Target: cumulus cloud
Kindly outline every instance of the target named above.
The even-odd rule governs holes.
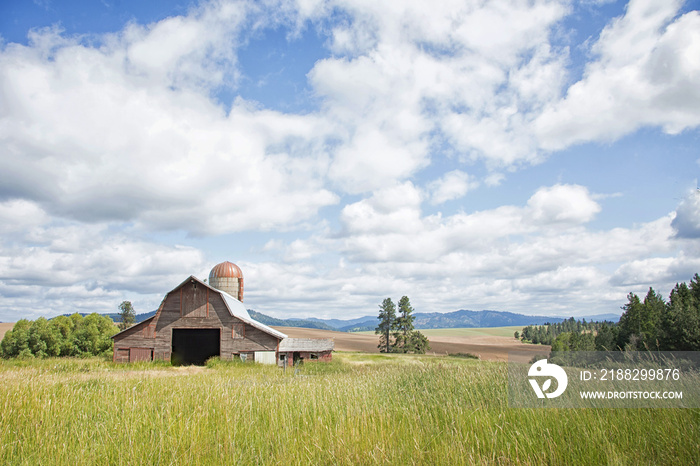
[[[423,208],[459,200],[480,186],[501,187],[506,173],[545,160],[546,153],[581,142],[616,139],[643,126],[656,126],[672,135],[699,126],[700,15],[694,10],[679,16],[680,1],[636,0],[595,39],[581,80],[568,87],[571,56],[559,29],[576,4],[566,0],[463,2],[369,2],[364,0],[230,1],[205,2],[186,13],[146,25],[132,22],[112,34],[81,37],[68,36],[58,28],[31,31],[29,45],[1,44],[0,55],[0,288],[6,314],[110,310],[122,299],[132,298],[141,310],[153,310],[166,291],[192,272],[205,276],[210,263],[202,249],[168,244],[158,236],[175,231],[191,238],[240,232],[267,233],[258,261],[243,262],[252,306],[282,316],[288,311],[307,317],[310,302],[336,316],[373,314],[380,299],[410,293],[418,309],[448,311],[466,305],[543,313],[570,312],[579,300],[595,295],[600,310],[616,309],[630,286],[644,286],[648,280],[679,280],[698,263],[694,239],[700,237],[697,195],[685,199],[674,214],[628,227],[594,231],[590,225],[605,206],[604,198],[575,183],[543,186],[526,199],[483,210],[427,214]],[[220,95],[236,95],[242,72],[237,54],[245,43],[273,28],[285,29],[291,41],[314,28],[329,49],[306,73],[311,99],[304,113],[286,113],[239,96],[221,102]],[[451,172],[435,174],[441,158],[450,158]],[[284,236],[294,230],[306,230],[299,237]]]
[[[574,228],[591,220],[600,208],[584,187],[575,185],[559,185],[541,188],[530,198],[525,206],[502,206],[495,209],[470,213],[459,213],[444,217],[440,214],[423,216],[421,212],[422,193],[409,182],[393,188],[376,192],[372,197],[346,206],[342,211],[341,218],[346,234],[344,250],[352,257],[362,261],[433,261],[453,252],[487,250],[492,254],[502,251],[505,245],[498,243],[507,238],[533,234],[542,235],[553,226],[563,229]],[[508,245],[509,254],[517,252],[517,243]],[[560,238],[547,239],[547,245]],[[562,251],[552,250],[558,256]]]
[[[568,12],[565,2],[540,0],[531,4],[497,1],[480,4],[453,2],[434,4],[415,2],[386,3],[348,2],[329,2],[347,13],[348,22],[331,27],[331,49],[337,56],[319,61],[308,75],[314,89],[324,100],[324,110],[353,130],[346,138],[347,148],[340,152],[330,173],[347,189],[354,185],[356,192],[380,187],[381,176],[401,179],[424,167],[429,161],[432,139],[436,133],[464,154],[466,160],[483,159],[495,167],[534,161],[539,158],[527,125],[542,103],[558,96],[565,74],[565,50],[548,46],[550,29]],[[369,181],[353,184],[346,178],[362,179],[361,174]],[[386,140],[374,133],[378,127]]]
[[[327,317],[340,315],[355,316],[371,314],[383,297],[409,294],[415,307],[423,311],[453,311],[461,307],[506,309],[529,313],[559,314],[581,312],[580,305],[585,301],[586,313],[616,312],[630,291],[642,293],[651,285],[660,290],[670,289],[676,281],[687,281],[700,262],[684,252],[676,252],[670,216],[630,228],[617,228],[606,231],[591,231],[574,224],[564,231],[554,232],[547,226],[536,227],[525,220],[529,206],[512,206],[444,218],[421,216],[412,223],[413,229],[398,230],[382,228],[381,216],[372,199],[362,203],[365,217],[344,217],[345,222],[358,221],[363,227],[334,238],[331,234],[325,241],[309,240],[305,245],[344,253],[342,265],[321,265],[317,259],[300,263],[268,262],[250,265],[255,269],[255,280],[260,287],[252,300],[264,303],[269,313],[282,317],[286,315],[304,316],[308,301],[321,303]],[[297,249],[299,244],[288,243],[290,251]],[[385,219],[390,223],[393,218],[388,211]]]
[[[164,292],[195,271],[201,270],[204,260],[201,252],[191,247],[161,244],[112,231],[108,226],[60,222],[48,220],[30,229],[24,241],[0,241],[0,291],[3,297],[3,308],[0,319],[7,320],[13,313],[29,318],[76,312],[114,312],[120,300],[132,300],[141,312],[148,312],[156,308]]]
[[[579,142],[595,140],[614,140],[643,126],[661,126],[667,133],[674,134],[700,125],[700,91],[696,84],[700,77],[700,14],[695,10],[676,17],[683,2],[679,0],[660,2],[652,0],[631,0],[624,15],[605,27],[591,51],[598,58],[587,65],[583,79],[571,86],[563,100],[552,102],[535,121],[540,146],[548,150],[557,150]]]
[[[576,185],[557,185],[540,189],[527,201],[533,221],[544,224],[579,223],[585,223],[591,220],[602,208],[594,201],[585,187]]]
[[[35,203],[21,199],[13,199],[4,202],[0,202],[0,232],[6,235],[13,233],[25,233],[46,222],[49,218],[44,211]]]
[[[461,198],[469,191],[476,188],[479,184],[475,179],[467,173],[460,170],[453,170],[434,182],[430,183],[428,187],[431,193],[431,202],[434,204],[440,204],[450,200]]]
[[[676,211],[672,224],[678,238],[695,239],[700,238],[700,190],[695,190],[683,200]]]
[[[122,34],[106,40],[101,48],[84,44],[77,38],[66,38],[53,31],[35,31],[32,46],[9,44],[0,53],[0,139],[7,151],[0,161],[0,196],[5,199],[22,198],[38,203],[50,214],[81,221],[132,221],[153,229],[181,229],[197,234],[212,234],[255,229],[286,228],[313,217],[320,207],[337,203],[337,196],[325,187],[323,177],[329,163],[323,147],[326,124],[320,117],[289,115],[262,109],[240,99],[234,103],[228,115],[207,96],[210,88],[226,80],[207,69],[222,60],[234,66],[233,58],[212,52],[230,47],[228,37],[235,33],[240,12],[230,4],[214,4],[185,18],[169,18],[146,28],[130,24]],[[177,47],[171,36],[184,28],[193,38],[186,47]],[[157,60],[152,58],[154,47],[163,55]]]

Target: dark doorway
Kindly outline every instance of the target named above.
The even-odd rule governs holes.
[[[208,358],[220,355],[220,329],[173,329],[172,338],[172,349],[171,362],[175,365],[203,365]]]

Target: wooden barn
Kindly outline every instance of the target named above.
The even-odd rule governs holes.
[[[278,349],[288,336],[252,319],[242,302],[243,292],[243,277],[239,268],[230,262],[223,262],[212,269],[208,284],[192,276],[166,294],[155,315],[113,336],[114,344],[113,361],[126,362],[157,360],[169,360],[176,364],[202,364],[209,358],[215,356],[228,360],[235,358],[269,364],[274,364],[279,362]],[[319,340],[330,344],[332,350],[333,341]],[[330,359],[329,352],[322,360]],[[310,352],[307,359],[313,359]]]

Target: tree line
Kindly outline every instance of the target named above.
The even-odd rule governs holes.
[[[34,321],[23,319],[19,320],[10,331],[6,333],[0,345],[0,356],[4,358],[18,357],[23,358],[62,356],[76,356],[80,357],[105,355],[111,353],[113,344],[111,337],[119,331],[109,317],[94,313],[84,317],[77,313],[70,316],[59,316],[48,320],[42,317]]]
[[[412,315],[413,309],[407,296],[403,296],[399,301],[398,306],[399,313],[397,316],[396,307],[393,301],[389,298],[384,299],[380,307],[378,318],[380,322],[376,328],[374,333],[379,334],[379,346],[380,352],[389,353],[414,353],[423,354],[430,349],[429,343],[427,337],[417,330],[415,330],[413,323],[416,317]]]
[[[521,332],[515,332],[515,337],[536,344],[553,345],[556,340],[560,335],[569,334],[581,335],[585,339],[589,339],[583,335],[593,335],[599,332],[603,326],[612,325],[610,322],[598,322],[590,321],[588,322],[584,319],[580,321],[572,317],[558,323],[549,323],[539,326],[530,325],[526,327]],[[561,338],[570,338],[570,336],[565,336]]]
[[[696,273],[689,283],[679,283],[670,291],[668,302],[651,287],[643,300],[632,292],[627,296],[628,302],[622,307],[623,313],[618,323],[577,321],[571,318],[557,324],[525,327],[521,335],[515,334],[516,338],[535,343],[551,345],[553,351],[591,351],[600,350],[615,351],[619,350],[634,351],[700,351],[700,276]]]

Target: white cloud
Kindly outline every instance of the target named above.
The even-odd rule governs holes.
[[[309,76],[312,86],[323,99],[324,111],[340,122],[347,132],[331,168],[331,175],[346,191],[359,193],[378,188],[387,180],[401,181],[427,165],[437,133],[469,160],[482,158],[496,168],[540,160],[528,125],[545,101],[558,97],[564,77],[566,51],[548,46],[549,30],[567,13],[565,2],[540,0],[532,3],[497,1],[481,4],[454,2],[426,3],[422,2],[376,3],[360,1],[331,3],[347,13],[349,21],[332,27],[332,50],[338,55],[317,62]]]
[[[556,185],[551,187],[541,188],[529,199],[528,204],[533,221],[543,224],[554,224],[585,223],[591,220],[602,208],[594,201],[585,187],[574,185]]]
[[[317,116],[288,115],[258,108],[238,99],[228,115],[208,99],[209,88],[223,81],[208,71],[208,67],[231,58],[210,51],[231,45],[224,39],[236,32],[238,11],[225,4],[215,4],[184,18],[170,18],[149,27],[129,26],[126,31],[97,48],[57,35],[55,31],[35,32],[34,46],[7,45],[0,53],[0,98],[5,103],[0,110],[0,140],[8,150],[0,160],[0,179],[4,198],[23,198],[37,203],[50,214],[78,220],[109,220],[137,222],[150,229],[181,229],[198,234],[291,227],[314,216],[320,207],[337,203],[337,196],[324,187],[324,177],[329,163],[324,147],[328,124]],[[194,31],[208,30],[184,49],[176,47],[163,51],[165,63],[151,69],[149,59],[131,58],[132,49],[152,50],[182,28]]]
[[[477,188],[479,184],[474,177],[460,170],[453,170],[434,182],[430,183],[428,187],[431,192],[431,202],[434,204],[440,204],[450,200],[461,198],[469,191]]]
[[[484,182],[487,186],[492,187],[499,186],[505,178],[505,175],[501,173],[496,172],[488,175],[484,180]]]
[[[517,233],[503,235],[484,241],[472,237],[450,249],[445,249],[445,232],[428,231],[419,223],[413,232],[363,232],[325,242],[325,250],[337,250],[345,247],[344,256],[350,258],[342,267],[320,266],[317,260],[293,264],[274,262],[253,265],[257,270],[254,280],[259,287],[247,300],[254,306],[259,304],[278,317],[308,315],[308,302],[318,303],[328,317],[372,315],[383,297],[408,294],[418,312],[453,311],[461,308],[509,310],[531,314],[566,315],[617,312],[629,291],[644,292],[650,285],[666,293],[676,281],[689,279],[692,275],[688,270],[700,266],[698,261],[683,253],[675,253],[669,216],[654,222],[629,229],[593,232],[577,227],[562,235],[551,234],[545,229],[520,237]],[[495,210],[475,214],[480,219],[491,219],[482,232],[487,235],[497,218],[512,220],[513,211]],[[633,280],[621,277],[639,268],[638,261],[645,261],[651,273]],[[669,255],[661,260],[654,257],[661,253]],[[664,273],[655,273],[662,264]],[[463,231],[454,230],[456,237]],[[510,220],[500,225],[512,225]]]
[[[420,222],[420,205],[422,201],[422,194],[412,183],[407,182],[400,185],[376,191],[370,198],[345,206],[341,214],[341,220],[348,231],[354,233],[364,232],[377,233],[408,232],[415,231],[416,224]]]
[[[676,215],[672,222],[672,226],[676,232],[677,237],[682,238],[695,239],[700,238],[700,190],[694,190],[683,200],[676,211]]]
[[[0,292],[3,297],[3,308],[0,312],[0,320],[7,321],[20,317],[29,318],[76,312],[115,312],[117,304],[126,298],[138,305],[139,312],[148,312],[156,308],[166,291],[203,266],[203,253],[190,247],[164,245],[112,232],[108,226],[48,221],[33,226],[28,237],[10,242],[0,240]]]
[[[141,312],[154,309],[164,293],[191,273],[205,274],[210,265],[203,251],[145,238],[176,229],[193,236],[266,231],[274,238],[256,249],[273,258],[244,263],[247,304],[282,317],[286,312],[305,317],[318,309],[336,317],[372,314],[383,297],[409,294],[420,311],[450,311],[466,306],[545,314],[573,312],[582,301],[593,311],[616,311],[630,287],[665,286],[698,267],[698,196],[687,198],[672,215],[630,227],[593,231],[589,225],[606,203],[582,185],[568,184],[541,187],[528,199],[484,210],[447,215],[423,213],[424,202],[436,205],[463,197],[478,185],[503,188],[504,173],[545,160],[542,151],[563,148],[579,142],[616,139],[647,124],[675,134],[699,125],[700,17],[695,10],[678,17],[680,2],[631,1],[624,16],[608,24],[592,48],[593,61],[585,67],[583,78],[568,89],[569,50],[554,32],[576,5],[567,0],[403,2],[297,0],[261,3],[222,0],[202,4],[186,14],[143,26],[134,22],[110,36],[69,37],[56,28],[32,32],[30,45],[3,44],[0,50],[0,255],[1,318],[87,310],[112,311],[121,299],[133,299]],[[216,102],[217,90],[235,94],[240,77],[238,48],[266,28],[283,27],[292,39],[314,25],[331,50],[307,72],[308,83],[319,107],[302,114],[284,113],[237,96],[231,104]],[[425,179],[443,156],[465,165],[484,162],[486,176],[479,180],[464,166]],[[304,238],[289,233],[304,228]]]
[[[675,18],[682,4],[680,0],[661,2],[650,0],[631,0],[624,16],[610,23],[603,31],[591,50],[598,58],[587,65],[583,79],[569,88],[565,99],[553,102],[536,120],[535,125],[541,147],[550,150],[561,149],[576,143],[595,140],[614,140],[643,126],[659,126],[672,135],[700,125],[700,91],[696,84],[700,79],[700,14],[695,10]]]
[[[601,208],[591,197],[585,187],[573,185],[558,185],[542,188],[535,193],[524,207],[504,206],[492,210],[470,213],[458,213],[444,218],[440,215],[422,216],[420,206],[422,199],[420,192],[410,182],[393,188],[377,192],[370,198],[349,205],[344,208],[341,217],[346,235],[344,249],[350,256],[360,261],[432,261],[452,252],[472,250],[490,250],[491,255],[502,249],[497,242],[509,237],[531,234],[541,234],[554,225],[564,230],[590,221]],[[516,247],[517,243],[508,247]]]
[[[14,199],[0,203],[0,233],[7,235],[13,233],[25,233],[47,221],[48,217],[40,207],[34,203],[23,199]]]

